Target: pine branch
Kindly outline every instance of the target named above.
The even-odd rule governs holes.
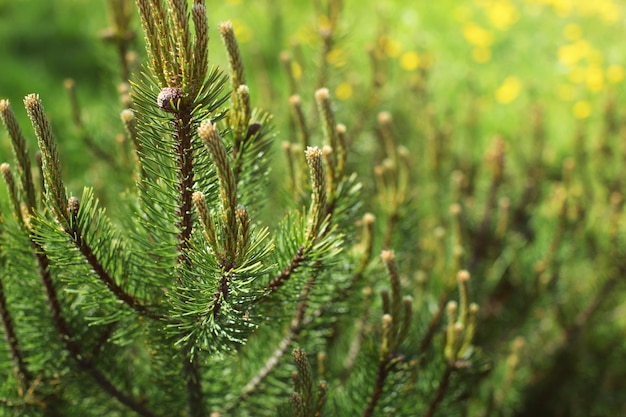
[[[26,221],[22,212],[20,198],[19,200],[18,192],[14,177],[10,167],[8,163],[2,163],[0,166],[0,173],[6,185],[12,207],[13,214],[15,218],[23,229],[26,229]]]
[[[184,364],[184,369],[183,369],[186,380],[186,384],[188,411],[188,415],[191,417],[203,417],[207,415],[206,408],[204,404],[204,397],[202,385],[202,380],[201,359],[200,355],[196,354],[187,350],[183,356]]]
[[[321,414],[326,400],[327,386],[324,381],[317,384],[319,394],[315,395],[313,388],[313,375],[311,366],[304,350],[298,348],[293,351],[292,355],[296,366],[296,371],[291,375],[294,382],[294,388],[295,392],[291,398],[300,400],[293,403],[296,416],[303,417],[315,417]]]
[[[36,208],[36,199],[34,182],[32,176],[30,157],[26,142],[13,111],[8,100],[0,100],[0,116],[10,135],[14,153],[17,164],[18,174],[22,188],[26,195],[26,203],[31,211]]]
[[[124,393],[113,384],[84,354],[73,333],[62,312],[62,308],[58,298],[57,291],[54,285],[50,270],[51,265],[44,248],[34,241],[31,241],[39,267],[39,273],[46,295],[47,300],[55,327],[64,346],[67,351],[81,369],[85,371],[105,392],[119,402],[140,415],[146,417],[157,417],[157,414],[155,414],[143,406],[140,402]]]
[[[440,295],[438,303],[436,312],[432,317],[427,328],[426,332],[422,338],[419,344],[419,352],[423,353],[427,351],[431,345],[433,339],[438,329],[444,314],[444,310],[447,302],[448,294],[449,293],[445,292]]]
[[[371,417],[383,395],[385,385],[394,365],[399,362],[396,351],[408,334],[412,319],[412,301],[409,296],[402,299],[398,266],[396,262],[394,252],[387,250],[383,250],[381,256],[391,285],[392,293],[391,298],[386,290],[381,293],[383,299],[382,338],[377,372],[372,391],[362,417]]]
[[[34,128],[42,155],[43,167],[43,176],[46,189],[46,194],[53,212],[57,218],[65,226],[67,226],[67,197],[61,173],[60,159],[52,131],[52,128],[47,118],[42,104],[37,94],[30,94],[24,98],[24,103],[29,117]]]
[[[28,114],[34,126],[42,153],[44,182],[50,198],[46,200],[52,212],[61,225],[62,230],[71,236],[75,244],[95,272],[113,293],[129,304],[141,309],[136,302],[121,290],[107,272],[95,255],[91,247],[87,245],[79,231],[79,207],[77,198],[67,201],[61,175],[60,162],[50,125],[46,117],[41,103],[36,95],[29,95],[24,100]],[[104,391],[124,405],[144,416],[154,416],[154,414],[145,408],[133,398],[126,395],[113,385],[110,381],[84,354],[62,312],[62,308],[50,272],[51,264],[43,246],[31,237],[31,243],[39,268],[39,274],[44,288],[54,324],[67,351],[81,369],[85,370]],[[9,178],[8,186],[12,189],[13,180]],[[25,232],[29,233],[21,219],[21,224]],[[11,173],[7,169],[3,169],[4,174]]]
[[[240,86],[246,84],[244,70],[243,61],[239,49],[238,43],[236,39],[233,24],[229,20],[220,24],[219,28],[222,39],[228,53],[229,62],[231,71],[231,76],[233,93],[235,93]]]
[[[278,274],[274,279],[267,284],[266,288],[268,292],[273,293],[286,283],[290,279],[292,275],[300,266],[306,259],[305,252],[306,249],[305,246],[300,246],[291,260]]]
[[[327,199],[325,174],[322,159],[322,151],[316,147],[309,147],[306,152],[307,162],[309,166],[312,186],[312,198],[307,220],[307,228],[305,236],[305,243],[299,247],[291,260],[266,287],[267,293],[270,294],[274,292],[289,280],[298,267],[307,260],[315,249],[316,243],[321,241],[328,233],[330,229],[327,224]]]
[[[220,192],[222,219],[224,226],[224,235],[221,242],[220,265],[224,271],[228,271],[238,266],[235,264],[237,249],[238,224],[236,215],[237,203],[237,185],[231,165],[224,146],[218,133],[217,129],[210,120],[207,120],[199,126],[198,132],[210,153],[216,169],[220,187]]]
[[[320,88],[315,93],[315,97],[325,139],[325,145],[330,147],[335,152],[339,152],[339,157],[343,162],[345,159],[345,149],[339,146],[336,130],[336,124],[334,114],[331,108],[330,94],[328,88]],[[338,164],[333,160],[329,166],[334,166]],[[334,181],[338,180],[338,176],[333,176],[331,180]]]
[[[387,379],[391,373],[392,367],[399,361],[395,356],[395,349],[400,341],[394,333],[394,321],[400,321],[398,317],[394,319],[390,314],[384,314],[382,318],[383,332],[379,357],[379,361],[372,391],[369,397],[366,407],[362,413],[362,417],[371,417],[383,395],[384,390]]]
[[[351,275],[347,285],[341,287],[334,291],[331,299],[327,301],[305,319],[303,325],[308,326],[320,317],[339,309],[344,305],[349,305],[350,301],[355,294],[360,294],[363,284],[363,276],[372,258],[374,230],[374,222],[375,218],[371,213],[367,213],[362,217],[363,229],[363,235],[362,239],[359,243],[361,254],[357,265]],[[360,348],[362,333],[367,314],[365,314],[354,323],[354,328],[358,330],[350,346],[348,353],[344,361],[341,380],[345,381],[355,361]],[[338,320],[333,323],[331,333],[333,335],[339,335],[342,331],[341,326],[341,322]],[[371,296],[362,301],[361,307],[361,311],[366,311],[369,306],[371,301]],[[333,338],[327,342],[332,345]],[[371,294],[371,290],[367,293]],[[406,317],[410,316],[405,314]]]
[[[257,373],[244,387],[236,400],[224,409],[225,414],[226,413],[236,408],[251,395],[258,390],[260,386],[269,376],[279,364],[281,359],[285,356],[286,352],[303,329],[303,325],[308,305],[310,295],[319,275],[315,274],[309,277],[300,295],[300,300],[297,305],[288,329],[285,335],[272,355],[266,360],[264,364]]]
[[[204,4],[204,0],[200,1],[195,1],[192,7],[192,17],[194,24],[195,35],[193,51],[193,66],[194,72],[192,76],[192,81],[198,83],[199,83],[206,78],[208,65],[208,44],[209,40],[208,29],[208,21],[206,13],[206,8]]]
[[[188,243],[193,229],[192,212],[192,200],[194,180],[194,162],[192,140],[193,135],[191,121],[191,114],[189,110],[182,109],[173,123],[175,132],[173,136],[175,143],[175,152],[176,158],[178,183],[177,188],[179,193],[177,215],[179,219],[177,226],[179,231],[177,238],[178,240],[179,263],[186,262],[185,255],[188,248]]]
[[[214,296],[213,312],[212,313],[215,319],[219,316],[222,306],[223,302],[227,301],[229,293],[229,278],[228,274],[222,274],[219,280],[218,287],[217,291]]]
[[[4,330],[5,338],[9,346],[10,355],[15,367],[16,367],[18,380],[20,384],[20,391],[24,391],[30,387],[33,379],[33,375],[29,370],[25,361],[16,332],[15,333],[14,321],[8,308],[3,281],[4,277],[0,276],[0,318]],[[5,266],[4,259],[0,259],[0,265],[4,270]]]
[[[85,238],[84,233],[88,231],[94,218],[104,217],[104,213],[97,211],[96,207],[91,207],[93,197],[87,193],[88,207],[85,213],[80,210],[78,199],[72,198],[68,201],[66,196],[60,169],[60,159],[50,125],[38,96],[29,94],[24,100],[27,110],[37,134],[40,147],[42,151],[43,171],[46,187],[52,198],[47,201],[51,210],[62,229],[71,239],[72,243],[80,252],[91,267],[94,273],[117,298],[140,313],[156,318],[146,307],[119,286],[96,255],[93,247]],[[108,224],[96,222],[96,225],[105,224],[102,231],[95,226],[95,232],[106,236]]]
[[[75,246],[83,256],[99,279],[114,296],[128,306],[139,313],[155,319],[160,319],[163,317],[153,312],[139,300],[134,297],[123,289],[110,274],[95,253],[93,247],[87,242],[81,225],[85,224],[85,220],[89,221],[89,219],[85,219],[82,211],[79,216],[80,206],[79,200],[75,197],[71,197],[68,202],[68,208],[70,215],[70,226],[65,231],[71,238]],[[96,210],[87,210],[93,213],[96,212],[93,217],[103,216],[103,213],[97,213]],[[87,217],[91,217],[88,213]]]
[[[385,382],[390,373],[389,362],[388,360],[383,360],[379,362],[374,383],[374,387],[365,409],[362,414],[362,417],[370,417],[374,415],[375,408],[382,396],[384,388]]]
[[[448,365],[445,370],[441,377],[436,391],[427,409],[422,415],[422,417],[432,417],[443,399],[448,389],[451,378],[456,368],[452,365]]]
[[[173,37],[174,49],[178,54],[177,58],[180,63],[180,72],[181,84],[184,86],[189,85],[192,79],[193,48],[192,47],[190,27],[189,28],[188,3],[186,0],[168,0],[169,10],[169,17],[171,21],[172,28],[169,34]]]
[[[168,61],[164,55],[160,43],[163,38],[160,38],[159,33],[159,28],[157,23],[159,19],[153,17],[153,11],[157,10],[157,6],[150,5],[150,0],[137,0],[137,5],[141,19],[144,34],[152,72],[158,77],[160,82],[163,84],[167,84],[164,66]]]

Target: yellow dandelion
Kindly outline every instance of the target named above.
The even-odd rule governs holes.
[[[490,31],[483,28],[479,25],[472,22],[467,22],[463,27],[463,34],[466,40],[472,45],[477,47],[486,48],[492,45],[494,41],[493,35]]]
[[[573,106],[573,111],[574,117],[581,120],[587,118],[591,115],[592,111],[592,107],[590,103],[586,100],[580,100],[575,102]]]
[[[299,43],[311,47],[317,47],[317,43],[319,42],[319,34],[309,26],[300,26],[296,32],[295,37]]]
[[[509,103],[513,101],[518,97],[520,93],[522,88],[522,84],[519,78],[514,76],[508,76],[503,82],[496,90],[495,95],[496,100],[501,104],[505,104]]]
[[[597,13],[597,7],[591,2],[583,2],[583,4],[577,5],[576,10],[579,14],[586,17],[590,17]]]
[[[505,31],[509,29],[512,25],[516,23],[519,18],[519,13],[513,4],[507,1],[500,1],[492,4],[486,11],[491,24],[494,28]]]
[[[326,32],[331,30],[331,23],[329,18],[325,15],[320,15],[318,21],[318,29],[322,32]]]
[[[336,67],[344,67],[347,63],[347,58],[346,54],[344,50],[340,48],[335,48],[328,52],[326,56],[326,60],[331,66]]]
[[[386,38],[383,44],[383,50],[386,55],[391,58],[395,58],[399,57],[402,52],[402,44],[398,40]]]
[[[335,90],[335,95],[338,99],[343,101],[347,100],[352,97],[353,93],[353,89],[351,85],[347,82],[343,82],[337,86]]]
[[[473,60],[479,63],[483,63],[486,62],[490,60],[492,56],[491,50],[490,48],[476,47],[472,49],[472,56]]]
[[[595,50],[589,42],[585,40],[579,40],[573,43],[561,46],[558,51],[558,58],[560,62],[566,66],[570,67],[575,65],[584,59],[589,57]]]
[[[419,67],[420,63],[420,58],[416,51],[408,51],[403,53],[400,57],[400,64],[402,68],[408,71],[414,71]]]
[[[569,45],[564,45],[559,48],[557,53],[558,59],[562,64],[569,67],[570,66],[576,65],[581,58],[576,48],[573,48],[571,44],[567,44]]]
[[[622,12],[618,5],[613,2],[607,1],[603,1],[598,4],[598,13],[601,18],[608,23],[612,24],[617,23],[621,20],[622,16]]]
[[[585,82],[589,91],[595,93],[602,91],[604,87],[604,73],[603,69],[599,66],[594,65],[587,68],[585,76]]]
[[[609,82],[615,84],[619,83],[624,80],[625,76],[626,76],[626,72],[622,66],[618,65],[610,65],[606,71],[606,77]]]
[[[572,41],[576,41],[582,38],[582,36],[583,32],[581,27],[577,24],[573,23],[568,23],[565,27],[563,31],[564,36],[567,40]]]
[[[551,2],[554,9],[558,16],[565,18],[571,15],[573,11],[573,2],[570,0],[552,0]]]
[[[292,75],[295,80],[299,80],[302,76],[302,69],[301,65],[297,62],[292,60],[291,65],[291,71]]]

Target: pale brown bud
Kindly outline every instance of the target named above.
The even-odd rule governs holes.
[[[183,98],[182,90],[172,87],[166,87],[162,89],[157,98],[157,103],[158,107],[167,112],[173,113],[177,111]]]
[[[378,114],[378,122],[381,124],[387,124],[391,122],[392,118],[392,116],[390,112],[386,111],[383,111]]]
[[[375,220],[375,216],[371,213],[366,213],[363,217],[363,222],[367,225],[372,224]]]

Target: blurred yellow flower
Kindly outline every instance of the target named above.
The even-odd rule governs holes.
[[[571,44],[567,44],[569,45],[564,45],[559,48],[558,53],[558,58],[561,63],[568,67],[577,64],[580,59],[581,59],[579,51]]]
[[[572,41],[576,41],[582,38],[582,34],[583,34],[581,27],[577,24],[573,23],[568,23],[565,27],[563,31],[564,36],[567,40]]]
[[[302,25],[298,27],[298,28],[295,34],[295,39],[293,42],[301,43],[302,44],[314,48],[318,47],[319,41],[319,35],[317,31],[314,27],[306,25]]]
[[[604,20],[609,23],[616,23],[620,21],[622,16],[621,10],[617,4],[612,1],[608,0],[598,1],[597,7],[599,16]]]
[[[561,46],[558,51],[558,58],[561,63],[569,67],[575,65],[584,58],[588,57],[590,53],[593,49],[591,45],[588,41],[584,40],[579,40],[573,43]]]
[[[602,91],[604,87],[604,71],[600,66],[594,65],[587,68],[585,80],[588,90],[595,93]]]
[[[326,15],[320,15],[318,21],[318,29],[321,31],[330,31],[331,27],[331,23],[329,19]]]
[[[487,15],[493,27],[500,30],[508,30],[512,25],[516,23],[519,18],[519,13],[515,6],[507,0],[494,1],[489,7],[486,8]]]
[[[492,55],[490,48],[476,47],[472,49],[472,56],[473,60],[479,63],[483,63],[488,61],[491,59]]]
[[[495,97],[498,102],[502,104],[506,104],[511,102],[516,99],[519,95],[522,88],[522,84],[519,78],[514,76],[508,76],[503,82],[496,90]]]
[[[490,31],[483,28],[479,25],[472,22],[467,22],[463,27],[463,34],[466,40],[472,45],[477,47],[486,48],[492,45],[494,40],[493,35]]]
[[[551,3],[555,11],[559,16],[564,18],[569,16],[573,10],[573,3],[577,0],[551,0]]]
[[[237,5],[241,3],[243,1],[241,0],[227,0],[226,3],[232,5]]]
[[[626,76],[626,72],[622,66],[613,64],[609,66],[606,71],[606,77],[609,82],[614,84],[619,83],[624,80],[625,76]]]
[[[592,111],[592,106],[588,101],[584,100],[580,100],[573,104],[573,111],[574,117],[581,120],[587,118],[591,115]]]
[[[326,56],[326,61],[331,65],[335,67],[344,67],[347,63],[347,57],[344,50],[340,48],[333,48]]]
[[[412,71],[416,70],[419,66],[420,62],[420,58],[417,52],[413,51],[408,51],[403,53],[400,57],[400,64],[402,68],[408,71]]]
[[[302,76],[302,69],[301,65],[297,62],[296,61],[292,61],[291,64],[291,69],[292,75],[294,79],[299,80]]]
[[[238,42],[242,43],[246,43],[251,41],[253,37],[251,28],[249,27],[239,19],[232,19],[233,28]]]
[[[564,18],[576,15],[586,17],[591,17],[596,16],[611,24],[619,22],[622,18],[623,10],[621,7],[622,0],[595,0],[591,1],[583,0],[525,0],[526,3],[552,6],[557,15]]]
[[[382,45],[384,53],[391,58],[396,58],[401,55],[402,49],[402,44],[398,41],[393,39],[385,38],[383,45]]]
[[[336,87],[335,92],[335,96],[340,100],[346,100],[353,96],[353,90],[352,86],[348,83],[347,82],[343,82]]]

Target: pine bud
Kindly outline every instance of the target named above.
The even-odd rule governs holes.
[[[252,137],[261,129],[262,125],[260,122],[253,122],[253,123],[249,125],[246,136],[246,140]]]
[[[177,112],[180,107],[181,102],[183,98],[183,94],[181,90],[173,87],[166,87],[162,89],[157,98],[157,103],[158,107],[167,112],[173,113]]]
[[[79,200],[78,198],[73,196],[68,199],[68,213],[70,214],[70,218],[75,220],[78,214],[78,213],[80,206]]]

